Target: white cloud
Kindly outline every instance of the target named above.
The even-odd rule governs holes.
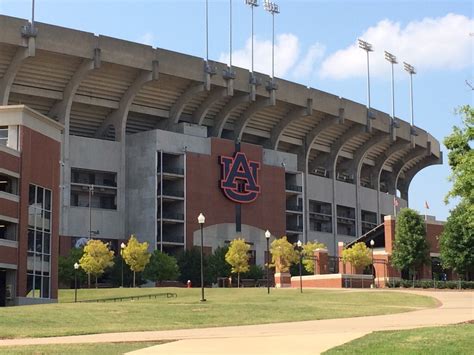
[[[285,76],[288,72],[295,64],[299,55],[299,40],[294,34],[281,34],[276,37],[275,46],[275,76],[281,77]],[[255,36],[254,47],[254,71],[271,74],[272,52],[272,44],[271,40],[261,40]],[[246,43],[244,48],[233,51],[233,65],[244,68],[250,69],[251,65],[251,39],[249,38]],[[229,53],[222,53],[219,58],[220,62],[229,63]]]
[[[370,56],[370,65],[371,75],[378,76],[386,75],[390,65],[384,60],[383,50],[387,50],[395,55],[400,63],[404,61],[410,63],[419,71],[424,71],[432,69],[462,69],[473,64],[473,37],[468,34],[474,30],[474,21],[465,16],[454,14],[449,14],[439,18],[426,18],[420,21],[412,21],[402,28],[400,24],[389,20],[384,20],[369,28],[359,36],[373,45],[375,51]],[[356,42],[350,46],[336,52],[325,59],[321,66],[319,74],[323,77],[338,79],[361,76],[365,76],[366,56]],[[403,65],[398,65],[399,70]]]
[[[141,36],[137,39],[137,42],[147,45],[151,45],[150,46],[154,45],[155,38],[154,34],[150,32],[147,32]]]
[[[325,50],[325,46],[319,43],[316,43],[310,47],[308,51],[304,57],[296,66],[293,73],[295,77],[300,78],[311,76],[315,71],[317,62],[324,56]]]

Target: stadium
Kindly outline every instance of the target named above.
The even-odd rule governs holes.
[[[336,255],[339,242],[350,243],[383,223],[385,217],[408,205],[410,182],[422,168],[443,162],[439,142],[422,128],[359,103],[306,86],[201,58],[113,38],[37,22],[33,30],[26,19],[0,16],[0,223],[0,297],[20,305],[57,299],[57,257],[90,237],[109,241],[116,252],[120,250],[120,243],[132,233],[155,249],[172,254],[200,244],[199,213],[205,214],[204,247],[207,253],[241,235],[251,245],[252,263],[263,264],[266,253],[265,231],[269,230],[275,238],[286,235],[291,242],[318,240],[326,245],[330,255]]]

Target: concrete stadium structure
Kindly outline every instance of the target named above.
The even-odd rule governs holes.
[[[253,74],[244,69],[233,67],[234,75],[230,75],[226,64],[214,62],[207,63],[201,58],[99,35],[40,23],[35,23],[37,34],[22,29],[27,20],[0,15],[0,107],[22,105],[44,121],[56,121],[62,127],[59,195],[59,208],[52,211],[52,220],[58,222],[59,249],[65,253],[81,238],[93,236],[111,241],[116,251],[121,240],[133,233],[141,240],[149,242],[151,249],[158,248],[171,253],[199,244],[199,226],[196,218],[201,211],[206,215],[204,244],[208,251],[241,235],[251,244],[255,263],[263,264],[265,247],[264,230],[269,229],[274,236],[287,235],[291,241],[316,239],[326,244],[330,254],[335,255],[338,242],[350,242],[383,222],[383,216],[392,214],[397,190],[399,207],[407,206],[410,182],[420,169],[442,162],[439,142],[427,132],[398,118],[394,120],[387,114],[340,97],[295,83],[254,72],[257,82],[249,80]],[[8,253],[26,253],[20,246],[27,243],[27,236],[20,233],[5,247],[0,237],[0,271],[16,272],[16,280],[27,277],[19,272],[26,269],[3,260]],[[4,123],[4,112],[0,113],[0,144],[0,153],[9,153],[14,123]],[[25,281],[19,282],[13,293],[22,298],[30,293]],[[0,162],[0,174],[18,179],[18,174],[3,167],[4,158]],[[246,168],[229,172],[238,156]],[[0,222],[9,220],[0,207]],[[8,192],[0,192],[0,205]],[[233,201],[229,196],[240,196]]]

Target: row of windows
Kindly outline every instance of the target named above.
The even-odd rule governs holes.
[[[310,212],[309,226],[310,230],[321,232],[332,233],[333,231],[332,203],[310,200],[309,203],[309,214]],[[356,234],[355,208],[338,205],[336,206],[337,212],[337,233],[341,235],[355,236]],[[376,226],[376,212],[361,210],[362,232],[364,234]]]
[[[27,296],[38,298],[50,298],[50,275],[51,267],[50,263],[51,243],[51,204],[52,194],[50,190],[34,185],[30,185],[29,190],[29,198],[28,239],[27,268]]]

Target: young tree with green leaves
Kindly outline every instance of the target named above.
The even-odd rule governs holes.
[[[451,212],[444,227],[440,240],[440,251],[443,268],[452,268],[461,278],[468,280],[471,274],[474,275],[474,229],[465,221],[469,212],[467,202],[463,201],[456,206]]]
[[[231,264],[227,263],[225,257],[228,251],[228,247],[219,247],[214,250],[213,254],[208,257],[208,274],[210,275],[212,282],[217,282],[218,278],[226,277],[226,278],[230,276],[232,271],[231,270]]]
[[[250,247],[245,241],[245,239],[238,238],[230,242],[229,248],[225,256],[226,262],[230,264],[232,268],[231,270],[233,273],[237,273],[238,277],[237,285],[240,286],[240,273],[248,272],[249,268],[249,256],[248,252]]]
[[[315,270],[315,266],[314,251],[317,249],[323,249],[327,247],[322,243],[320,243],[315,241],[313,242],[307,242],[307,243],[303,245],[303,265],[306,271],[312,274],[314,274]]]
[[[408,269],[411,273],[413,280],[415,279],[415,275],[417,268],[424,264],[428,263],[429,260],[428,245],[426,240],[425,225],[423,220],[419,213],[409,208],[403,208],[399,214],[396,222],[395,239],[393,247],[392,261],[391,262],[394,267],[399,270]]]
[[[360,242],[355,244],[350,248],[343,250],[342,255],[343,262],[350,262],[351,266],[357,269],[360,268],[364,268],[371,264],[372,262],[371,250],[367,247],[365,243]]]
[[[158,282],[161,286],[162,281],[169,280],[176,280],[179,276],[179,268],[177,262],[175,258],[159,251],[160,250],[155,250],[151,256],[150,261],[147,265],[144,270],[143,277],[149,280]]]
[[[150,260],[151,255],[148,251],[148,246],[149,246],[147,242],[140,243],[133,234],[132,234],[125,248],[123,248],[122,255],[125,262],[130,268],[133,272],[133,287],[137,286],[136,285],[136,273],[143,271]]]
[[[83,269],[75,270],[74,268],[74,264],[79,262],[84,252],[83,248],[72,248],[66,257],[62,256],[59,256],[58,263],[58,279],[61,284],[70,286],[73,285],[75,278],[75,273],[77,273],[77,277],[79,285],[83,283],[87,279],[87,275],[85,273]]]
[[[293,245],[289,243],[286,236],[276,239],[272,242],[270,247],[270,251],[272,258],[272,264],[271,266],[275,267],[276,271],[281,273],[289,271],[291,265],[299,261],[299,257]]]
[[[474,107],[467,105],[460,108],[458,111],[462,118],[462,127],[454,126],[452,133],[445,138],[443,143],[449,151],[448,156],[448,162],[452,170],[452,173],[449,179],[453,182],[452,188],[446,197],[446,203],[450,198],[459,197],[464,202],[467,213],[463,216],[465,223],[468,223],[470,228],[474,228],[474,151],[473,147],[474,139]]]
[[[97,278],[104,273],[105,269],[109,267],[113,266],[114,251],[109,250],[108,245],[99,240],[90,239],[84,247],[84,252],[82,256],[79,261],[80,267],[88,274],[92,275],[95,279],[96,288],[97,286]]]

